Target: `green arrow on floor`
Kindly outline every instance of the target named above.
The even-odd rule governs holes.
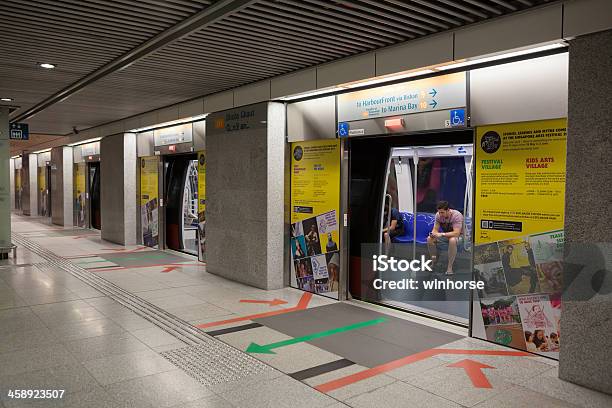
[[[255,343],[251,343],[245,351],[249,353],[272,354],[277,354],[272,349],[278,348],[294,344],[308,341],[329,336],[340,333],[375,325],[385,322],[387,319],[383,317],[376,319],[353,324],[316,333],[300,337],[269,344],[265,345],[259,345]]]

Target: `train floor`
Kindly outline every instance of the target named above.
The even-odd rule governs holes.
[[[379,306],[353,301],[341,302],[289,288],[267,291],[223,279],[206,271],[206,266],[192,257],[135,246],[124,247],[101,240],[98,231],[53,226],[42,219],[12,215],[13,238],[18,247],[16,259],[0,260],[0,406],[5,407],[208,407],[391,407],[612,407],[612,397],[558,379],[558,362],[468,337],[465,329]],[[61,400],[43,401],[10,398],[8,391],[26,389],[65,389]]]

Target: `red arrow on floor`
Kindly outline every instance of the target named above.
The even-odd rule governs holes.
[[[242,303],[246,303],[265,304],[269,304],[270,306],[274,306],[278,305],[287,304],[287,301],[285,301],[281,299],[274,299],[270,301],[264,300],[259,300],[243,299],[239,301]]]
[[[485,375],[482,371],[482,369],[492,369],[496,368],[470,359],[465,359],[458,362],[448,365],[448,367],[454,367],[463,368],[467,374],[470,378],[474,386],[478,388],[492,388],[491,384]]]
[[[160,272],[165,273],[167,273],[175,270],[180,269],[180,266],[167,266]]]

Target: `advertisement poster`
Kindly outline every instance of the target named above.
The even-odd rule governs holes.
[[[155,156],[140,158],[140,199],[142,239],[143,245],[156,248],[159,243],[159,217],[158,168],[159,158]]]
[[[205,188],[206,184],[206,165],[205,152],[203,151],[198,152],[198,225],[199,247],[198,256],[200,261],[204,262],[206,258],[205,257],[206,240],[205,231],[205,224],[206,220],[205,216],[206,200]]]
[[[560,332],[559,328],[560,324],[560,303],[553,300],[553,302],[548,294],[536,294],[538,295],[518,296],[517,298],[526,344],[526,350],[531,352],[554,357],[558,357]]]
[[[476,138],[475,172],[476,176],[474,269],[476,278],[484,281],[486,287],[478,293],[487,340],[493,341],[558,359],[560,336],[558,321],[561,305],[559,300],[562,287],[562,258],[564,239],[564,216],[567,119],[557,119],[478,127]],[[512,327],[499,328],[499,316],[486,305],[500,298],[517,305],[520,316],[513,318]]]
[[[17,209],[21,209],[21,194],[22,190],[21,179],[21,169],[15,169],[15,174],[14,178],[15,186],[15,208]]]
[[[38,201],[39,205],[38,212],[39,210],[39,215],[44,216],[48,216],[48,193],[46,183],[46,167],[37,167],[38,196]]]
[[[339,233],[340,179],[340,140],[330,140],[295,142],[291,144],[292,159],[291,170],[291,243],[292,267],[291,282],[293,286],[303,290],[338,298],[338,282],[340,274]]]
[[[74,176],[73,188],[74,210],[74,225],[78,227],[85,227],[86,225],[86,163],[82,162],[80,163],[75,163],[73,168]]]
[[[476,244],[486,243],[562,229],[564,224],[564,214],[567,124],[566,119],[525,122],[481,127],[477,128],[476,143],[476,217],[475,234]]]

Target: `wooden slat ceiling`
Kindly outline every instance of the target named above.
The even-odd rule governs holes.
[[[27,120],[33,132],[49,134],[69,134],[74,126],[83,129],[175,103],[311,66],[489,19],[543,4],[548,0],[365,0],[345,1],[323,0],[256,0],[209,25],[163,47],[123,69],[94,82],[68,98],[45,109]],[[13,117],[191,16],[209,7],[214,1],[192,0],[3,0],[0,4],[0,54],[4,58],[0,68],[0,97],[11,97],[20,108]],[[37,66],[40,61],[58,64],[56,69],[46,70]]]

